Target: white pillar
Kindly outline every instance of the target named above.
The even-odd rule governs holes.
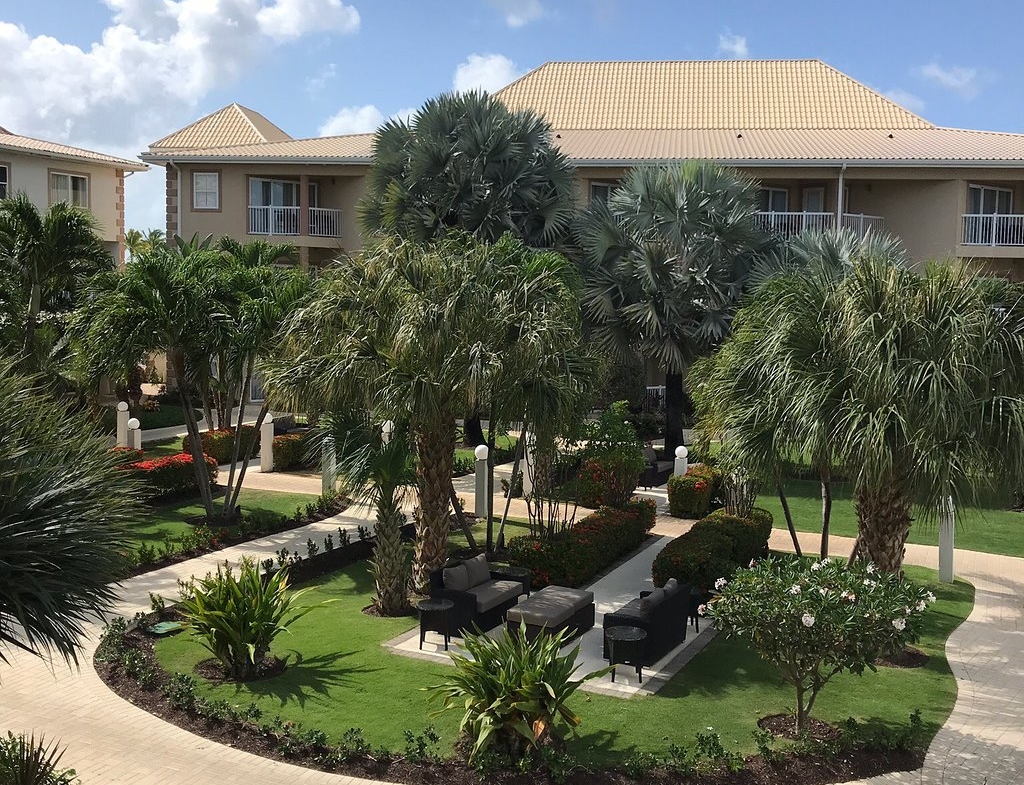
[[[133,449],[140,450],[142,447],[140,421],[136,418],[130,418],[127,422],[127,446]]]
[[[489,450],[487,444],[481,444],[475,448],[474,454],[476,459],[475,464],[475,498],[474,511],[477,517],[482,519],[487,517],[490,509],[491,501],[488,485],[488,459]]]
[[[321,474],[322,476],[322,494],[335,491],[337,477],[335,444],[333,438],[329,436],[324,439],[322,446]]]
[[[682,445],[675,448],[674,475],[681,476],[686,474],[688,467],[688,451],[686,447]]]
[[[394,422],[391,420],[385,420],[381,427],[382,435],[381,433],[382,440],[382,444],[386,445],[390,442],[394,429]]]
[[[274,439],[274,432],[273,417],[269,414],[264,420],[261,426],[260,433],[260,466],[261,472],[272,472],[274,468],[273,443]]]
[[[116,423],[116,447],[124,447],[128,446],[128,437],[129,407],[128,403],[122,401],[117,404]]]
[[[952,583],[954,579],[954,544],[955,522],[955,511],[952,496],[946,498],[940,506],[939,517],[939,578],[941,582]]]
[[[527,432],[525,436],[525,443],[520,467],[522,476],[523,496],[525,498],[531,496],[533,489],[533,484],[532,469],[535,464],[535,458],[534,454],[535,440],[532,434]]]

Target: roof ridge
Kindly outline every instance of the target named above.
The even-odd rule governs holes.
[[[903,106],[903,105],[888,97],[866,84],[826,62],[818,60],[818,62],[826,68],[838,75],[850,81],[881,99],[897,107],[911,116],[933,128],[936,127],[932,122]]]
[[[548,65],[567,64],[623,64],[627,63],[638,64],[704,63],[765,63],[814,62],[829,65],[819,58],[691,58],[687,59],[676,59],[654,60],[647,59],[597,60],[555,60],[545,61],[542,65],[523,75],[525,76]]]

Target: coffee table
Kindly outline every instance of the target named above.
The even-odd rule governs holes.
[[[432,598],[420,602],[417,606],[419,612],[420,622],[419,649],[422,650],[426,632],[437,632],[443,635],[444,643],[444,650],[448,652],[451,635],[451,626],[450,619],[454,604],[452,600],[441,598]]]
[[[644,644],[647,634],[644,630],[633,626],[617,626],[604,629],[606,641],[609,663],[612,667],[611,674],[611,681],[615,683],[616,664],[626,664],[635,667],[639,683],[642,683],[642,671]]]

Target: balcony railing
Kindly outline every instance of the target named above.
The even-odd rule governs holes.
[[[340,209],[322,208],[309,208],[309,235],[316,237],[323,237],[338,238],[342,236],[342,213]]]
[[[249,206],[248,211],[248,233],[254,235],[272,235],[295,236],[300,234],[300,208],[296,206]],[[342,225],[342,210],[327,208],[309,208],[308,236],[333,238],[341,237]]]
[[[962,239],[962,245],[1003,246],[1024,246],[1024,215],[1002,214],[963,214]]]
[[[789,237],[808,230],[821,231],[834,228],[836,224],[834,212],[759,212],[757,215],[763,230],[769,233],[782,237]],[[868,232],[877,233],[884,231],[884,219],[878,216],[844,213],[842,217],[841,226],[852,231],[859,237],[864,237]]]

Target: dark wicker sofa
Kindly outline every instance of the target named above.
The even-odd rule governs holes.
[[[646,488],[658,487],[665,484],[672,473],[674,468],[674,461],[659,461],[657,454],[653,448],[648,447],[643,450],[646,464],[638,479],[638,486]]]
[[[499,567],[491,568],[482,555],[465,561],[453,561],[430,573],[430,597],[450,599],[455,606],[452,612],[451,629],[461,631],[488,630],[504,622],[507,611],[518,602],[519,596],[528,593],[528,583],[523,580],[505,575]],[[460,568],[468,571],[467,581],[463,582]]]
[[[671,578],[663,588],[656,589],[652,592],[642,592],[640,597],[634,599],[621,608],[604,616],[603,629],[619,626],[635,626],[647,632],[643,662],[650,667],[686,639],[691,593],[691,585],[678,583]],[[605,638],[605,656],[607,656],[607,642]]]

